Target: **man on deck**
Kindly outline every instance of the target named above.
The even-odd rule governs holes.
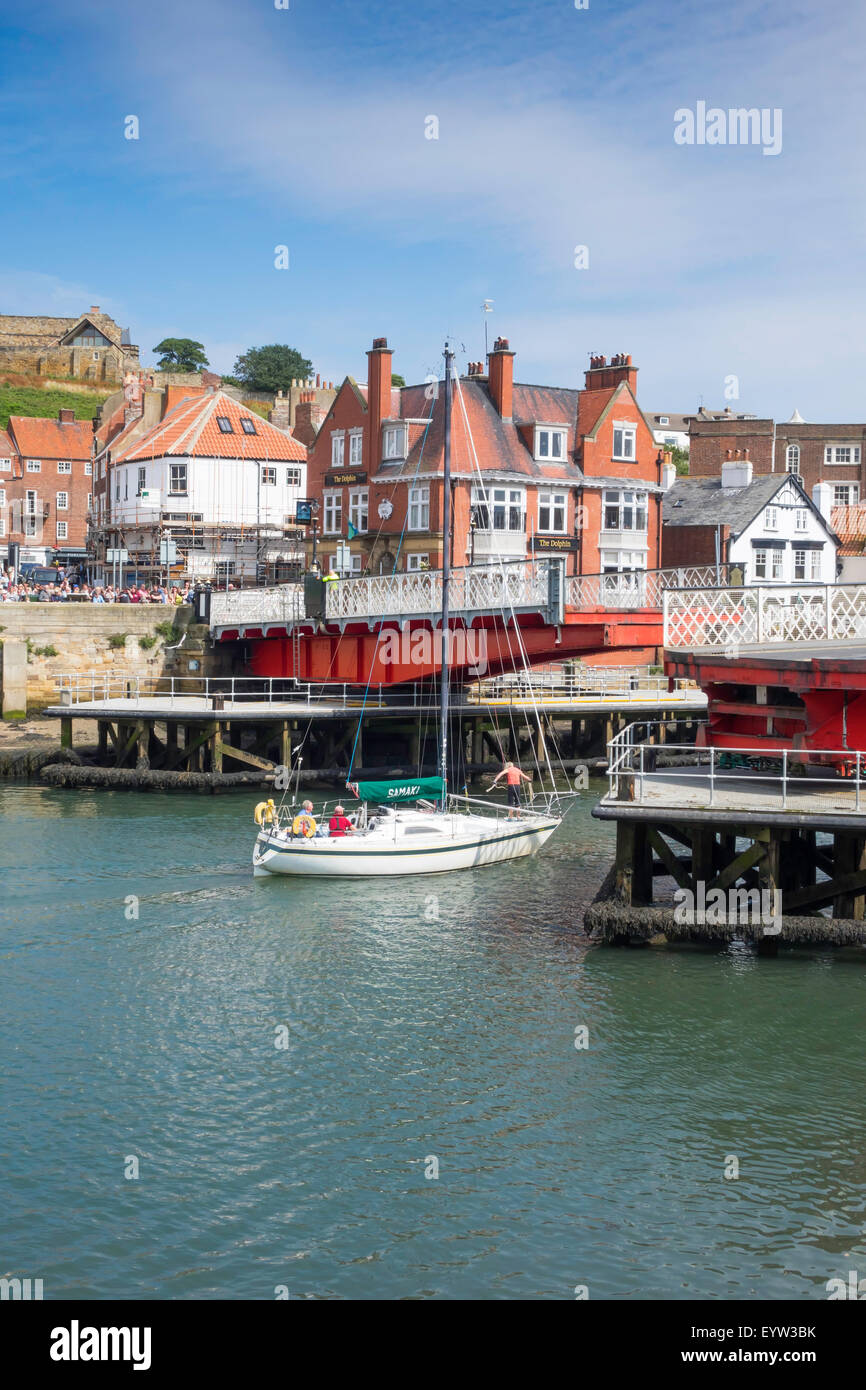
[[[502,777],[506,777],[509,811],[509,818],[513,818],[515,809],[520,807],[519,788],[521,780],[532,782],[532,774],[526,774],[511,761],[507,761],[502,770],[493,780],[490,790],[494,788]]]

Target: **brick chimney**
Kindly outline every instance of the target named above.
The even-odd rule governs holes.
[[[292,432],[294,437],[308,448],[314,443],[327,412],[317,402],[315,391],[303,392],[295,408],[295,424]]]
[[[73,423],[75,420],[75,412],[74,408],[60,408],[58,414],[58,421],[60,424],[69,423]]]
[[[638,369],[633,365],[631,356],[626,354],[617,354],[608,361],[604,355],[591,357],[589,369],[585,372],[585,390],[611,390],[624,381],[629,386],[633,394],[637,392],[636,381]]]
[[[368,405],[367,436],[365,442],[365,458],[369,460],[369,466],[374,469],[382,457],[381,422],[391,416],[391,400],[392,352],[388,347],[387,338],[373,339],[372,349],[368,351]]]
[[[509,341],[503,338],[498,338],[489,357],[489,392],[495,408],[503,420],[510,422],[512,418],[513,402],[513,377],[515,353],[510,350]]]
[[[283,390],[278,390],[273,405],[268,414],[268,421],[282,430],[288,430],[290,426],[290,402]]]
[[[97,305],[91,305],[89,312],[92,314],[100,314],[100,307]]]

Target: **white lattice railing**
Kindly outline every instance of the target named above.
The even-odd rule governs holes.
[[[420,614],[439,614],[442,602],[442,571],[427,571],[346,580],[327,586],[326,617],[334,620]],[[467,567],[452,571],[449,586],[449,605],[452,612],[482,612],[497,609],[541,610],[546,607],[548,599],[547,565],[522,561],[500,565]]]
[[[664,594],[669,590],[706,588],[726,585],[728,581],[728,565],[714,565],[645,571],[637,570],[618,573],[570,577],[566,581],[566,606],[581,611],[596,608],[624,610],[661,608]]]
[[[285,585],[280,587],[260,588],[232,591],[214,591],[211,596],[210,619],[212,628],[234,627],[246,624],[276,624],[300,621],[304,616],[304,599],[302,585]]]
[[[866,585],[786,585],[728,589],[710,589],[697,592],[669,592],[664,595],[664,646],[671,650],[717,647],[734,650],[743,646],[814,642],[866,640]]]
[[[669,589],[702,588],[728,583],[727,565],[567,577],[564,582],[565,607],[578,611],[598,609],[614,610],[661,609],[664,595]],[[345,579],[327,585],[325,617],[331,621],[419,615],[437,615],[442,609],[442,571],[427,571]],[[449,586],[450,610],[456,614],[502,611],[544,612],[549,602],[548,560],[530,560],[453,569]],[[304,618],[303,591],[299,584],[276,587],[213,593],[211,600],[211,625],[216,628],[296,622]]]

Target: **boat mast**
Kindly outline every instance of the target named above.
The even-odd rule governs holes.
[[[447,790],[448,727],[449,687],[448,644],[451,516],[451,497],[450,493],[451,463],[452,379],[453,352],[447,343],[445,349],[444,452],[443,493],[443,553],[442,576],[441,635],[441,682],[440,686],[441,728],[440,773],[443,780],[442,807],[445,810]]]

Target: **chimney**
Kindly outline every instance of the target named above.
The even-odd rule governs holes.
[[[637,368],[633,366],[631,355],[621,353],[612,357],[609,363],[604,355],[591,356],[589,369],[585,372],[585,390],[612,390],[623,382],[627,384],[635,396],[637,392]]]
[[[832,484],[824,482],[819,482],[812,488],[812,500],[826,522],[831,523],[833,506],[834,488]]]
[[[741,457],[738,450],[736,458],[731,460],[724,460],[722,464],[721,483],[722,489],[740,489],[750,485],[753,477],[753,466],[751,460]]]
[[[60,408],[58,414],[58,421],[60,424],[71,423],[75,422],[75,410],[72,408]]]
[[[512,419],[513,399],[513,374],[515,353],[510,350],[509,341],[500,337],[496,341],[489,358],[489,392],[494,405],[501,418],[509,423]]]
[[[368,351],[368,404],[367,437],[365,443],[365,456],[368,460],[371,470],[377,467],[382,455],[381,422],[391,416],[391,401],[392,351],[388,348],[387,338],[373,339],[372,349]]]
[[[91,305],[89,312],[92,314],[100,314],[100,307],[97,305]]]
[[[290,426],[290,406],[289,399],[280,390],[275,397],[274,404],[268,414],[268,421],[281,430],[288,430]]]
[[[294,427],[292,432],[294,437],[308,448],[314,443],[323,422],[327,413],[316,401],[314,392],[304,394],[296,406]]]

